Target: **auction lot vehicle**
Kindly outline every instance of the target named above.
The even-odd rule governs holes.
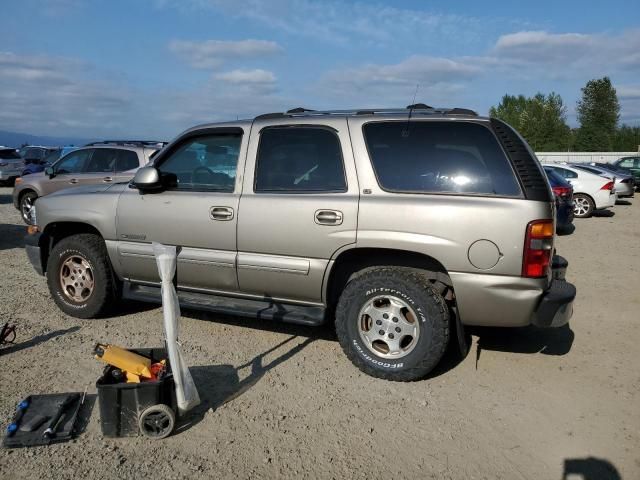
[[[147,163],[151,155],[161,147],[157,142],[147,146],[141,142],[121,143],[97,142],[71,151],[42,172],[36,172],[16,180],[13,195],[14,206],[19,210],[25,223],[31,223],[30,212],[35,200],[40,197],[62,189],[92,184],[108,184],[131,180],[137,169]]]
[[[573,186],[551,168],[545,166],[544,169],[555,197],[556,205],[556,233],[567,233],[571,231],[573,227],[574,208],[573,195]]]
[[[634,197],[635,191],[635,181],[633,175],[629,173],[623,173],[615,172],[611,170],[593,165],[585,164],[575,164],[575,163],[570,166],[604,177],[614,180],[615,192],[618,198],[630,198]]]
[[[613,163],[613,165],[619,168],[624,168],[633,175],[635,179],[636,187],[640,188],[640,156],[633,157],[624,157],[620,159]]]
[[[573,186],[574,193],[573,197],[574,201],[574,216],[580,218],[586,218],[591,216],[596,209],[604,209],[612,207],[616,204],[617,196],[614,180],[565,164],[546,164],[544,167],[552,170],[562,176]]]
[[[464,109],[434,109],[420,103],[403,109],[317,112],[298,108],[285,113],[265,114],[251,120],[202,125],[188,130],[157,154],[152,165],[139,170],[130,184],[93,185],[55,193],[37,200],[34,210],[37,226],[30,227],[25,250],[38,273],[45,274],[55,303],[66,313],[83,319],[103,315],[118,297],[160,302],[159,280],[151,241],[178,246],[177,284],[181,306],[314,325],[333,319],[340,344],[351,361],[368,375],[403,382],[422,378],[440,361],[454,329],[463,325],[557,327],[565,324],[571,316],[576,289],[564,279],[567,262],[554,254],[555,201],[542,167],[525,141],[509,125]]]
[[[0,184],[12,183],[18,176],[19,178],[21,172],[24,167],[24,162],[22,158],[15,149],[0,146]]]

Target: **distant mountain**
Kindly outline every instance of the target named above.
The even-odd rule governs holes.
[[[86,139],[74,137],[61,137],[43,136],[0,130],[0,145],[17,148],[24,144],[35,145],[55,146],[72,145],[83,145],[96,139]]]

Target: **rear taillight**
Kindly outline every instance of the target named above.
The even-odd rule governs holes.
[[[572,191],[572,187],[571,187],[555,186],[557,187],[552,187],[553,192],[559,197],[564,198],[566,198],[570,196]]]
[[[605,185],[601,187],[601,190],[609,190],[609,191],[613,190],[614,186],[614,182],[612,181],[609,182],[605,184]]]
[[[538,278],[547,276],[550,263],[553,246],[553,239],[554,231],[553,222],[549,220],[537,220],[530,222],[527,226],[523,256],[522,277]]]

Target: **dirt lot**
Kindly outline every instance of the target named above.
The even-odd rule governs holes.
[[[142,438],[106,440],[101,435],[96,403],[83,433],[71,443],[27,449],[0,450],[0,478],[261,478],[284,477],[320,478],[591,479],[640,479],[640,327],[640,205],[618,205],[614,215],[576,221],[576,233],[559,239],[558,249],[570,262],[568,278],[576,284],[579,293],[570,327],[550,331],[485,329],[474,331],[471,352],[462,362],[451,353],[429,379],[411,384],[390,383],[364,376],[347,361],[331,331],[183,312],[182,345],[205,404],[172,437],[156,443]],[[132,346],[161,346],[161,309],[144,305],[128,305],[120,317],[84,322],[61,314],[50,299],[44,279],[31,270],[22,246],[24,228],[11,202],[9,187],[0,189],[0,322],[11,321],[18,324],[18,344],[3,349],[0,356],[0,415],[3,431],[16,405],[26,394],[94,390],[102,366],[90,355],[96,341]]]

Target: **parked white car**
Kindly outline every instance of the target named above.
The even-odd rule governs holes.
[[[574,216],[580,218],[590,217],[595,209],[603,209],[612,207],[615,205],[617,198],[614,181],[610,179],[564,164],[545,164],[544,169],[551,169],[561,175],[573,186],[574,192]]]

